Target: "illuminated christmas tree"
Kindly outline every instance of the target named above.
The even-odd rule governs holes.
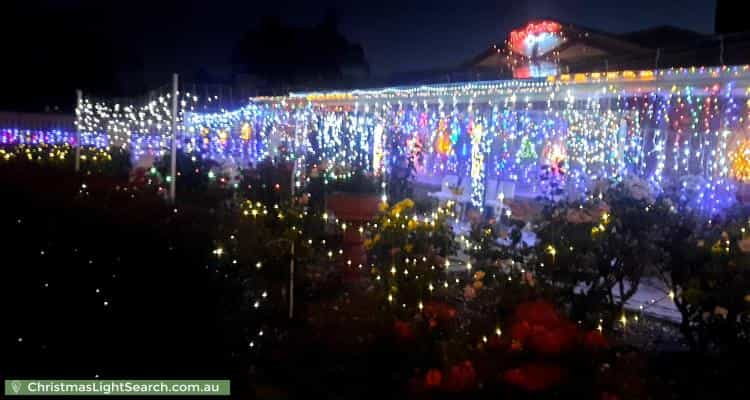
[[[520,147],[517,153],[517,158],[524,160],[530,160],[537,159],[538,155],[533,144],[528,136],[524,136],[521,143]]]

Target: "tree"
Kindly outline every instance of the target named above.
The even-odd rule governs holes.
[[[277,17],[264,17],[258,28],[251,30],[244,35],[235,49],[234,60],[238,67],[237,72],[258,76],[275,89],[296,88],[309,88],[335,85],[350,77],[353,71],[357,71],[365,75],[369,74],[369,67],[365,59],[363,50],[360,45],[349,42],[338,30],[336,14],[330,12],[321,23],[312,27],[294,27],[286,25]]]
[[[81,89],[86,93],[101,96],[122,96],[126,88],[131,93],[141,92],[146,84],[137,75],[143,71],[143,61],[140,55],[115,35],[108,25],[111,21],[99,14],[93,18],[76,5],[61,4],[47,7],[40,6],[28,7],[11,5],[4,16],[5,22],[0,25],[0,43],[5,53],[13,56],[3,63],[0,85],[4,94],[0,100],[0,109],[37,112],[42,111],[71,112],[75,105],[75,89]]]

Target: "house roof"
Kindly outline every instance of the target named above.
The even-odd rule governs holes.
[[[557,22],[562,29],[566,41],[547,53],[548,57],[541,56],[539,61],[557,61],[561,72],[569,73],[633,69],[645,69],[671,67],[688,67],[696,65],[736,65],[750,63],[750,32],[719,35],[706,34],[673,26],[663,25],[637,31],[620,34],[609,33],[574,24]],[[507,40],[489,47],[481,53],[461,64],[460,68],[466,71],[481,73],[493,73],[498,76],[513,75],[514,67],[521,67],[529,62],[526,58],[510,50]],[[535,21],[519,30],[532,28],[544,21]]]
[[[690,43],[697,43],[711,38],[711,36],[690,30],[668,25],[664,25],[626,33],[619,35],[619,37],[632,43],[636,43],[642,46],[654,49],[659,48],[666,49],[664,48],[683,47]]]
[[[568,49],[578,46],[582,44],[589,48],[596,49],[604,53],[641,55],[653,52],[650,48],[642,46],[638,43],[628,40],[616,34],[611,34],[593,29],[567,23],[560,23],[565,33],[566,41],[554,51],[561,53]],[[476,67],[490,57],[498,57],[512,56],[507,50],[505,45],[499,45],[495,44],[486,49],[485,51],[463,63],[463,67]]]

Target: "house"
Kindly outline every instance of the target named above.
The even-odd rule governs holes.
[[[621,70],[643,70],[659,68],[744,64],[750,62],[750,33],[722,35],[710,35],[670,26],[662,26],[621,34],[609,33],[572,24],[548,20],[540,20],[511,31],[507,39],[500,45],[495,44],[463,65],[463,69],[473,72],[477,75],[495,75],[499,78],[537,78],[561,73],[602,72]]]
[[[506,38],[463,63],[452,68],[404,73],[393,76],[390,84],[422,84],[466,81],[538,78],[565,73],[602,72],[630,70],[645,70],[678,67],[733,65],[750,64],[750,23],[736,7],[728,1],[718,0],[717,4],[716,34],[707,34],[668,25],[654,27],[628,33],[610,33],[570,23],[546,19],[532,21],[509,32]]]

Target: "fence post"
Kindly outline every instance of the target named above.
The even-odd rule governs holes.
[[[74,166],[75,172],[79,172],[80,168],[80,158],[81,136],[80,127],[76,124],[75,129],[75,157]],[[82,90],[76,90],[77,99],[76,108],[76,113],[75,118],[78,119],[78,114],[79,108],[82,103]]]
[[[295,247],[296,237],[293,237],[291,242],[290,261],[289,293],[289,303],[288,316],[290,320],[293,319],[294,301],[294,285],[295,263]],[[291,196],[291,200],[292,204],[294,203],[295,189],[295,184],[296,174],[298,166],[298,160],[296,156],[293,162],[292,173],[290,189]]]
[[[170,179],[169,198],[172,203],[174,203],[176,199],[176,161],[177,139],[178,102],[178,74],[174,73],[173,76],[172,105],[172,124],[171,129],[172,135],[171,148]]]
[[[295,263],[295,244],[296,238],[292,238],[291,246],[290,263],[290,270],[289,293],[289,302],[288,317],[290,320],[293,319],[294,307],[294,285]]]

